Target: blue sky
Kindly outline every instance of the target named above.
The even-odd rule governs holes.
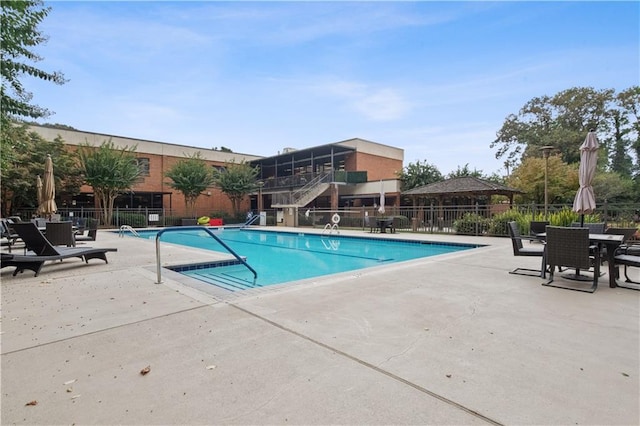
[[[34,93],[33,102],[56,113],[45,122],[67,124],[80,130],[209,148],[224,146],[241,153],[270,156],[286,147],[303,148],[358,137],[405,149],[405,164],[427,160],[445,174],[466,164],[487,174],[504,173],[504,159],[498,160],[489,146],[508,115],[517,112],[528,100],[578,86],[619,91],[640,83],[640,7],[638,2],[274,2],[149,2],[53,2],[45,2],[53,9],[40,28],[50,39],[37,50],[45,59],[37,65],[49,71],[61,70],[69,82],[61,86],[25,79],[25,86]]]

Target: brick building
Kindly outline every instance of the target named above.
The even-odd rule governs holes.
[[[399,205],[399,183],[396,173],[402,170],[404,153],[401,149],[357,138],[320,146],[302,149],[286,148],[275,156],[267,157],[237,153],[89,132],[45,127],[33,125],[29,128],[48,140],[54,140],[58,135],[71,150],[84,143],[96,146],[110,140],[117,148],[136,147],[135,155],[143,172],[140,180],[128,194],[123,194],[115,201],[118,208],[161,208],[170,209],[178,216],[185,214],[184,196],[170,187],[164,173],[185,156],[200,152],[201,157],[213,167],[224,167],[226,163],[244,161],[259,168],[259,189],[243,203],[243,210],[279,209],[291,213],[299,208],[322,207],[337,209],[342,207],[372,205],[379,201],[380,191],[385,191],[386,205]],[[231,212],[231,202],[221,191],[213,187],[197,199],[196,208],[197,215],[208,215],[215,211]],[[92,187],[84,185],[81,189],[81,193],[69,200],[60,200],[61,206],[94,207]]]

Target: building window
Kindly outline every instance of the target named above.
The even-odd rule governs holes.
[[[137,165],[140,171],[140,176],[149,176],[150,174],[150,162],[149,158],[143,158],[139,157],[141,158],[136,158]]]
[[[214,169],[218,172],[222,173],[226,171],[226,167],[222,166],[212,165],[213,169]]]

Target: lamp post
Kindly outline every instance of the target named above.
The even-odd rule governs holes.
[[[545,162],[544,186],[544,217],[546,221],[548,218],[548,161],[550,153],[554,148],[553,146],[543,146],[540,150],[542,151]]]

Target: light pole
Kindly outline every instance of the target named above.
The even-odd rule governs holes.
[[[548,161],[550,153],[554,148],[553,146],[544,146],[541,148],[545,162],[544,186],[544,217],[546,221],[548,218]]]

